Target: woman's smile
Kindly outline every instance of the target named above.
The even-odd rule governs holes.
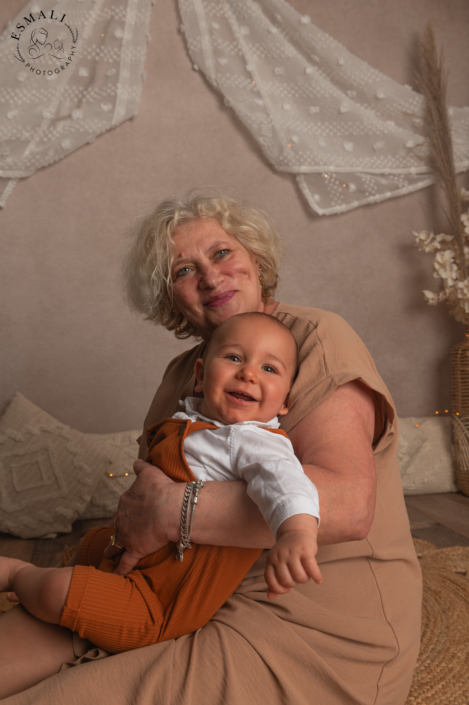
[[[230,302],[237,292],[234,289],[229,291],[225,291],[218,294],[214,296],[209,299],[204,303],[204,307],[215,308],[225,305]]]

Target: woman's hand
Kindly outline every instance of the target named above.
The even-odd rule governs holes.
[[[121,496],[116,516],[116,524],[118,531],[118,543],[125,548],[115,573],[122,575],[127,574],[139,560],[165,546],[171,541],[178,541],[178,536],[175,531],[180,515],[185,487],[185,483],[176,483],[165,475],[160,469],[142,460],[137,460],[134,464],[134,471],[137,477],[132,486]],[[121,549],[109,545],[105,550],[105,556],[110,559],[120,553]]]

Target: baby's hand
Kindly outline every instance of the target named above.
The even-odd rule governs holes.
[[[13,583],[14,577],[18,571],[21,568],[28,564],[22,560],[0,556],[0,592],[13,591]],[[11,598],[9,594],[10,600]]]
[[[279,530],[277,542],[268,554],[265,573],[265,578],[268,588],[267,596],[273,600],[277,595],[289,592],[291,588],[296,586],[300,583],[307,583],[311,578],[318,584],[322,582],[322,576],[315,558],[317,551],[317,522],[314,517],[307,515],[296,515],[282,522]]]

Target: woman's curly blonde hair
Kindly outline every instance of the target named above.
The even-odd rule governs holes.
[[[278,271],[280,256],[280,238],[275,226],[264,212],[247,203],[239,202],[225,196],[189,195],[185,198],[169,198],[163,201],[149,214],[143,217],[129,233],[130,247],[124,262],[124,279],[128,301],[131,307],[143,314],[146,318],[164,326],[169,330],[174,330],[177,338],[186,338],[200,335],[195,326],[173,310],[173,291],[171,273],[173,258],[173,237],[182,224],[199,219],[215,219],[227,233],[237,239],[260,265],[263,300],[273,296],[278,282]]]

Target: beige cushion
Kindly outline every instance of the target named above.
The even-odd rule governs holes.
[[[398,457],[403,485],[404,495],[454,492],[459,491],[456,480],[455,457],[452,436],[452,419],[448,416],[441,417],[433,416],[426,419],[413,417],[405,418],[399,418],[399,438]]]
[[[17,392],[0,421],[0,530],[23,538],[33,538],[55,533],[71,531],[73,522],[80,516],[87,506],[95,489],[109,466],[109,460],[99,440],[74,430],[59,422]]]
[[[81,515],[81,519],[90,519],[112,517],[116,511],[120,495],[129,488],[135,479],[135,475],[133,471],[133,462],[137,459],[139,446],[136,439],[142,434],[140,430],[106,434],[88,434],[87,438],[97,440],[106,456],[111,462],[105,474],[101,477],[87,506]],[[112,472],[112,477],[108,476]]]

